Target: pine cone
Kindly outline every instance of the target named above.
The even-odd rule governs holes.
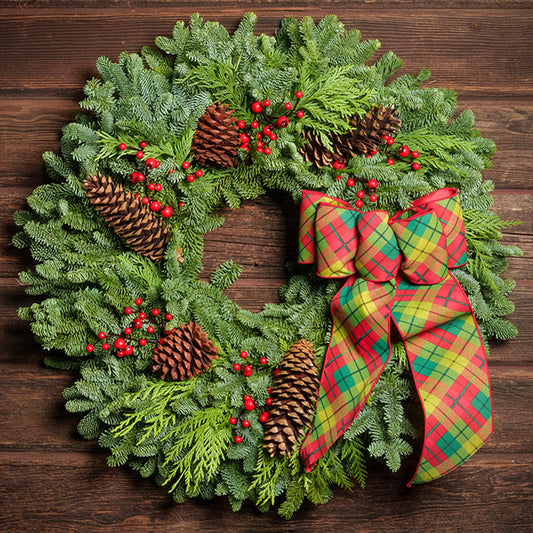
[[[385,107],[381,104],[379,107],[373,106],[362,119],[356,115],[351,119],[350,124],[353,130],[348,133],[337,138],[335,144],[335,149],[347,159],[358,154],[366,154],[378,148],[379,145],[384,143],[383,135],[392,135],[400,131],[401,123],[393,106]]]
[[[219,102],[208,107],[198,122],[196,131],[193,138],[191,149],[194,155],[194,159],[201,165],[205,167],[234,167],[237,163],[237,149],[240,145],[240,141],[236,124],[237,120],[233,115],[234,110],[227,111],[228,105],[223,105]]]
[[[315,411],[319,384],[319,379],[314,357],[314,350],[312,344],[306,340],[302,339],[294,343],[284,356],[278,373],[275,377],[271,395],[272,405],[269,418],[265,424],[265,448],[272,458],[276,453],[285,456],[290,455],[295,448],[306,427],[310,425]]]
[[[218,349],[208,337],[198,324],[191,322],[187,325],[182,324],[163,339],[163,343],[158,344],[153,353],[152,359],[154,364],[152,369],[154,373],[160,373],[160,377],[164,380],[168,377],[175,381],[184,381],[210,368],[213,358],[218,359]]]
[[[335,161],[345,162],[344,156],[337,147],[341,144],[335,144],[336,137],[331,136],[329,137],[335,148],[335,152],[331,151],[321,144],[319,136],[308,130],[304,130],[302,133],[306,141],[299,151],[305,161],[316,164],[315,165],[320,169],[326,166],[332,166]]]
[[[90,176],[83,185],[91,202],[105,219],[110,227],[120,236],[124,238],[133,251],[141,255],[149,258],[156,262],[162,258],[165,250],[169,227],[146,206],[131,192],[125,192],[122,184],[115,184],[111,178],[103,176],[99,173],[95,176]]]

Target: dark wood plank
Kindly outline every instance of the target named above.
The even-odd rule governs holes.
[[[517,457],[512,463],[506,457],[470,463],[439,481],[409,489],[405,487],[406,471],[394,477],[386,473],[375,473],[365,490],[356,489],[351,493],[337,490],[332,501],[325,506],[304,505],[292,522],[285,522],[272,510],[265,514],[260,513],[248,503],[238,515],[228,511],[227,501],[220,498],[207,502],[195,500],[172,506],[170,497],[164,490],[130,472],[102,467],[103,455],[62,454],[53,457],[28,454],[26,465],[19,464],[18,457],[13,465],[13,453],[0,459],[0,473],[3,481],[0,487],[0,497],[3,503],[3,531],[15,531],[21,523],[30,531],[56,531],[75,532],[83,531],[130,532],[144,531],[239,532],[262,531],[268,532],[369,531],[425,531],[477,533],[481,531],[496,532],[508,531],[529,532],[532,525],[530,505],[532,467],[530,455]]]
[[[2,185],[33,186],[45,180],[41,155],[45,150],[58,151],[62,127],[71,122],[80,110],[77,101],[83,98],[80,86],[78,91],[67,97],[20,97],[0,96],[0,116],[4,117],[0,124],[0,137],[6,140],[0,144],[0,157],[5,161],[16,161],[17,165],[5,165],[0,168],[0,177]],[[475,112],[477,119],[476,126],[485,137],[492,139],[497,143],[498,150],[493,159],[493,168],[484,172],[485,179],[493,179],[498,188],[529,189],[532,185],[530,169],[533,165],[533,153],[522,148],[533,143],[533,132],[529,126],[533,120],[533,99],[511,99],[502,104],[501,100],[493,99],[480,99],[462,96],[461,89],[457,88],[459,94],[458,111],[469,108]]]
[[[383,51],[392,50],[404,60],[405,70],[412,73],[429,66],[439,86],[460,88],[462,93],[485,97],[492,95],[502,97],[531,95],[530,84],[533,77],[529,55],[533,42],[532,12],[528,10],[493,9],[485,11],[457,9],[447,11],[444,18],[441,10],[413,9],[364,10],[352,6],[343,8],[340,14],[347,27],[359,27],[365,39],[380,39]],[[115,59],[122,50],[137,51],[144,45],[151,44],[158,34],[170,34],[176,19],[186,19],[197,8],[181,7],[164,10],[107,11],[96,10],[69,12],[52,10],[29,11],[19,15],[3,15],[3,38],[0,44],[0,53],[3,58],[0,68],[0,90],[42,90],[55,92],[59,89],[77,89],[95,73],[94,59],[102,54]],[[257,10],[259,17],[257,31],[272,34],[278,27],[280,18],[290,15],[301,17],[306,14],[318,17],[331,13],[332,7],[326,3],[309,9],[288,7]],[[234,29],[245,10],[239,7],[228,8],[215,13],[205,8],[199,11],[209,20],[220,20],[230,31]],[[99,31],[86,31],[96,27]]]

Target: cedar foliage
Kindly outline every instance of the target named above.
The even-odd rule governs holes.
[[[410,392],[405,359],[398,347],[358,420],[308,475],[295,452],[290,458],[269,457],[263,450],[263,427],[254,411],[240,445],[233,444],[228,417],[242,415],[242,395],[251,394],[263,410],[272,381],[270,372],[255,372],[249,379],[231,370],[242,349],[247,350],[254,365],[265,355],[272,371],[292,343],[303,337],[314,345],[319,367],[328,344],[331,325],[329,303],[341,284],[317,279],[311,270],[296,271],[281,292],[281,303],[267,304],[261,313],[246,312],[222,293],[242,271],[233,261],[221,264],[208,284],[197,279],[202,268],[203,234],[220,226],[224,221],[211,213],[225,204],[232,208],[271,189],[281,189],[298,201],[303,188],[320,190],[354,204],[356,189],[346,187],[346,173],[380,181],[378,208],[393,211],[406,208],[416,198],[445,185],[458,188],[465,216],[469,263],[455,274],[468,294],[485,337],[507,339],[517,332],[505,317],[514,310],[508,296],[515,282],[501,277],[507,265],[506,256],[521,254],[518,248],[500,244],[501,233],[509,224],[490,211],[492,183],[481,179],[495,146],[475,129],[472,111],[455,114],[456,94],[449,90],[422,87],[430,71],[395,76],[402,62],[390,52],[371,62],[379,41],[361,41],[359,30],[346,30],[334,15],[315,23],[309,18],[283,20],[275,38],[254,33],[256,17],[250,12],[231,36],[222,26],[193,15],[188,25],[178,21],[171,37],[157,37],[155,47],[144,47],[141,54],[122,53],[116,63],[102,56],[96,63],[100,76],[87,82],[81,107],[85,111],[63,129],[60,154],[43,154],[50,182],[37,188],[28,199],[28,208],[14,215],[21,230],[13,239],[17,247],[29,247],[37,267],[19,274],[29,293],[41,297],[40,302],[19,310],[44,348],[65,353],[48,357],[46,363],[61,368],[79,368],[80,379],[64,392],[68,411],[84,413],[78,427],[82,435],[110,449],[109,465],[127,465],[162,484],[168,484],[176,501],[198,496],[208,499],[225,494],[235,510],[248,498],[264,511],[284,496],[279,512],[288,519],[305,500],[326,503],[335,485],[346,488],[366,482],[365,455],[381,458],[395,471],[411,446],[406,439],[414,434],[406,412]],[[151,348],[137,348],[132,356],[120,359],[97,346],[90,356],[84,348],[101,330],[119,334],[128,323],[122,312],[136,297],[173,315],[175,324],[196,322],[219,349],[219,361],[210,370],[185,381],[166,382],[151,374]],[[157,264],[131,251],[90,204],[82,184],[98,172],[129,188],[127,176],[145,168],[134,156],[140,140],[148,142],[144,155],[162,161],[149,177],[162,184],[165,204],[186,203],[169,221],[170,239],[163,259]],[[271,155],[237,152],[237,167],[210,171],[210,178],[189,184],[180,164],[190,158],[191,144],[200,118],[208,107],[220,101],[248,124],[254,118],[249,105],[256,100],[270,99],[267,116],[280,116],[297,89],[304,93],[298,105],[305,117],[280,130]],[[372,106],[394,105],[403,126],[395,141],[420,152],[421,169],[415,173],[406,161],[388,167],[384,149],[371,158],[351,157],[339,182],[332,167],[319,169],[299,156],[304,129],[331,151],[331,137],[349,134],[354,114],[363,117]],[[184,261],[178,261],[176,249],[181,248]],[[117,150],[122,141],[129,149]]]

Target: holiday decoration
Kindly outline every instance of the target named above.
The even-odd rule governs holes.
[[[327,503],[337,486],[347,489],[365,484],[369,456],[397,472],[417,436],[425,435],[414,483],[436,479],[464,461],[485,441],[492,429],[489,382],[482,340],[512,338],[517,331],[506,318],[514,309],[508,297],[515,283],[502,277],[509,256],[521,254],[518,248],[499,243],[502,229],[514,225],[491,212],[491,184],[481,178],[496,147],[475,129],[472,111],[455,112],[456,96],[452,91],[422,86],[430,71],[397,76],[401,61],[390,51],[371,61],[379,41],[361,42],[358,30],[348,30],[332,15],[315,24],[310,18],[283,20],[275,38],[255,34],[256,15],[249,13],[231,36],[221,25],[192,15],[189,25],[178,21],[171,37],[160,36],[139,54],[122,53],[116,63],[102,57],[96,61],[100,77],[89,80],[84,89],[83,112],[63,129],[60,154],[44,153],[49,182],[35,189],[15,219],[21,230],[13,239],[15,246],[29,248],[37,266],[19,277],[38,301],[18,311],[46,350],[51,350],[47,365],[80,371],[79,379],[63,392],[69,412],[83,413],[78,432],[110,450],[109,466],[128,466],[169,489],[175,502],[226,495],[234,511],[249,499],[263,511],[278,503],[280,514],[289,519],[305,501]],[[290,276],[277,301],[255,314],[241,308],[225,294],[244,269],[232,259],[218,264],[208,279],[203,274],[203,236],[225,222],[218,212],[277,189],[302,206],[300,265],[290,263]],[[395,323],[399,339],[389,335]]]
[[[311,343],[303,339],[292,345],[284,356],[278,372],[275,376],[271,395],[272,399],[270,411],[270,416],[265,425],[265,447],[271,456],[278,454],[284,456],[289,455],[295,448],[303,433],[303,429],[310,424],[317,397],[318,387],[318,376],[314,358],[314,351]]]
[[[225,167],[234,167],[237,163],[237,149],[240,144],[236,125],[237,119],[233,116],[234,110],[228,111],[228,105],[223,105],[219,102],[208,107],[198,122],[196,131],[193,138],[191,149],[194,154],[194,158],[200,165],[210,167],[216,166]]]
[[[300,221],[300,263],[317,263],[318,276],[349,278],[332,302],[334,328],[325,361],[315,422],[301,452],[309,469],[345,431],[361,409],[390,357],[390,334],[393,321],[402,336],[426,418],[424,451],[413,480],[417,483],[431,480],[448,472],[469,458],[487,439],[492,432],[492,412],[489,380],[485,350],[468,298],[449,269],[456,269],[467,262],[463,217],[456,190],[450,188],[436,191],[416,200],[411,207],[389,218],[388,214],[380,211],[358,212],[341,200],[325,197],[321,192],[303,192]]]
[[[96,208],[105,218],[110,227],[119,235],[124,238],[129,245],[134,251],[155,261],[159,261],[164,254],[168,231],[168,227],[146,207],[142,203],[133,193],[124,191],[122,184],[115,184],[112,179],[98,173],[94,176],[89,176],[82,186],[87,190],[87,195]],[[151,209],[155,211],[160,209]]]

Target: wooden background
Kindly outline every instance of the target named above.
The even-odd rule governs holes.
[[[0,250],[0,339],[0,531],[331,531],[432,531],[436,532],[531,531],[533,524],[531,514],[533,337],[531,327],[533,228],[532,216],[533,120],[532,68],[533,30],[532,2],[525,0],[456,0],[278,1],[62,0],[2,0],[0,10]],[[495,210],[504,217],[523,220],[524,224],[505,233],[505,242],[523,246],[524,257],[511,260],[508,274],[517,279],[514,321],[521,333],[513,342],[491,345],[490,361],[495,408],[495,433],[486,446],[466,464],[442,480],[406,490],[407,470],[396,475],[374,466],[366,491],[338,492],[327,506],[306,505],[290,523],[279,518],[274,511],[261,515],[250,505],[234,515],[225,500],[174,505],[166,491],[127,469],[109,469],[105,462],[106,454],[93,442],[84,442],[76,433],[77,416],[66,414],[60,392],[72,383],[74,375],[42,367],[43,351],[32,339],[27,324],[17,319],[16,308],[32,303],[17,280],[17,272],[32,266],[30,257],[11,247],[13,211],[24,206],[27,195],[44,180],[41,152],[57,149],[62,127],[74,118],[84,82],[95,74],[95,59],[102,54],[115,60],[121,50],[136,51],[160,34],[170,35],[174,22],[198,11],[207,19],[220,21],[231,31],[248,9],[259,14],[258,31],[273,34],[283,16],[338,14],[348,28],[359,27],[365,39],[380,38],[383,51],[394,50],[404,61],[404,72],[414,73],[427,65],[432,71],[431,83],[459,91],[459,109],[470,108],[476,112],[478,128],[499,145],[493,168],[484,174],[495,182]],[[284,262],[295,251],[295,207],[277,195],[248,203],[237,212],[228,213],[226,225],[209,237],[205,259],[206,270],[228,257],[243,263],[246,271],[230,295],[251,311],[277,298],[277,288],[285,281]]]

